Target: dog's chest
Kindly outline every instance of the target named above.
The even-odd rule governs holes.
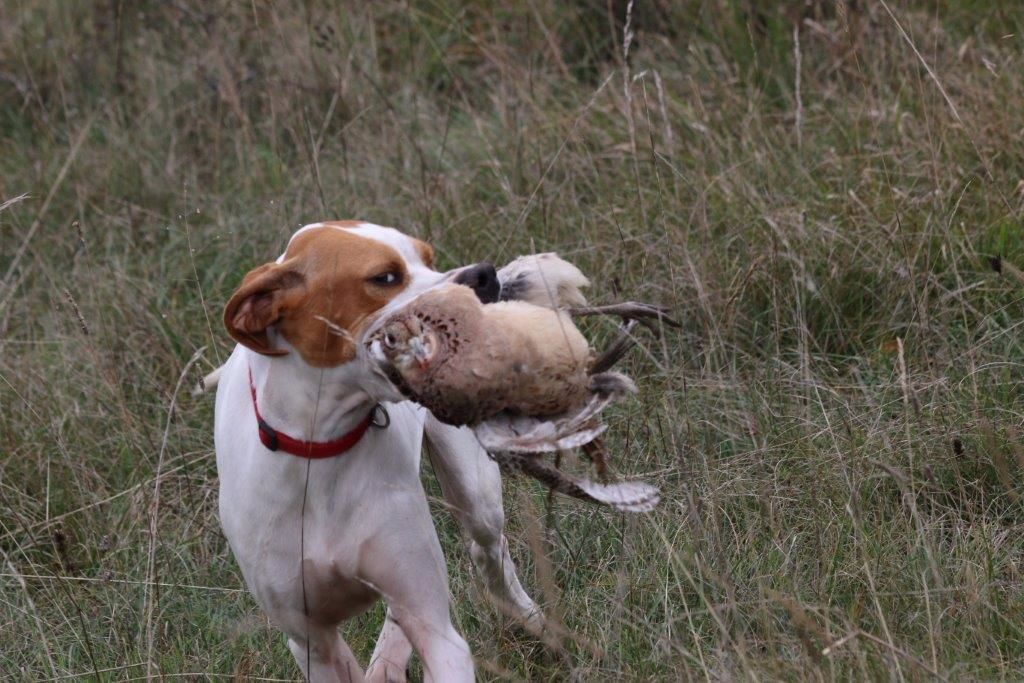
[[[360,577],[359,543],[341,547],[322,547],[306,548],[303,554],[296,542],[295,547],[288,548],[280,544],[264,549],[270,551],[238,558],[247,582],[260,605],[270,614],[287,614],[302,613],[315,621],[327,624],[337,623],[362,613],[380,597],[373,585]]]
[[[360,578],[357,571],[346,562],[331,558],[307,557],[303,563],[303,567],[306,590],[306,603],[310,617],[326,623],[336,623],[361,614],[373,604],[380,596],[370,583]]]

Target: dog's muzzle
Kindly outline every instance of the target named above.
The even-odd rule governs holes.
[[[455,283],[467,286],[473,290],[480,301],[485,304],[494,303],[499,300],[501,287],[495,267],[491,264],[485,262],[466,267],[460,270],[453,279]]]

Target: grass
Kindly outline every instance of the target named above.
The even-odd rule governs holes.
[[[428,468],[424,474],[449,564],[455,618],[485,679],[1014,679],[1024,677],[1024,474],[1022,146],[1024,8],[1017,3],[943,0],[756,3],[743,0],[570,2],[256,3],[73,3],[15,0],[0,5],[0,588],[0,671],[12,679],[183,677],[296,678],[285,644],[250,599],[217,524],[211,400],[173,393],[194,351],[207,348],[186,383],[222,360],[231,346],[218,321],[221,307],[246,270],[275,256],[296,226],[325,217],[357,217],[402,228],[434,243],[442,266],[557,250],[594,277],[593,301],[635,298],[669,305],[686,326],[629,359],[642,394],[612,416],[617,471],[659,482],[665,501],[651,516],[628,517],[559,498],[549,515],[545,493],[528,481],[505,482],[510,544],[531,591],[571,634],[551,648],[517,630],[486,602]],[[346,626],[345,637],[365,662],[384,614],[379,607]]]

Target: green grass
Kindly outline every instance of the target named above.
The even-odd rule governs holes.
[[[295,227],[320,218],[357,217],[400,228],[434,243],[441,266],[557,250],[593,277],[592,300],[641,299],[668,305],[685,325],[626,363],[642,392],[611,416],[616,471],[657,481],[666,495],[655,514],[632,518],[559,498],[549,516],[545,492],[529,481],[505,481],[509,541],[530,590],[568,633],[558,648],[528,637],[487,603],[428,467],[424,475],[449,564],[456,625],[469,642],[485,680],[1024,678],[1024,384],[1024,285],[1023,8],[1018,2],[888,1],[788,2],[639,0],[628,25],[636,36],[623,59],[626,2],[412,3],[84,3],[11,0],[0,6],[0,202],[29,195],[0,209],[0,673],[12,679],[141,678],[149,666],[162,676],[294,678],[299,674],[286,648],[247,593],[217,523],[211,399],[172,394],[189,357],[207,347],[189,382],[224,358],[231,346],[219,323],[221,306],[248,269],[275,256]],[[365,663],[383,615],[379,608],[345,626],[345,637]],[[591,329],[598,344],[613,331],[600,323]],[[163,444],[159,507],[154,477]]]

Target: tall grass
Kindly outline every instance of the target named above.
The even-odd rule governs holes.
[[[547,645],[521,632],[486,601],[428,469],[424,471],[450,569],[455,618],[485,678],[545,680],[687,679],[1018,678],[1024,676],[1021,327],[1024,275],[1021,6],[1013,2],[660,0],[594,2],[210,3],[76,3],[10,0],[0,5],[0,665],[7,678],[131,680],[152,669],[166,676],[296,678],[285,644],[248,596],[217,524],[211,401],[173,394],[189,358],[207,347],[191,377],[223,360],[231,345],[218,324],[221,306],[247,269],[276,255],[293,229],[315,219],[357,217],[402,228],[434,243],[442,266],[556,249],[593,276],[593,300],[644,299],[671,306],[686,328],[634,354],[627,366],[642,394],[612,417],[616,469],[659,482],[666,498],[652,516],[628,517],[547,496],[531,482],[506,481],[510,544],[530,588],[566,633]],[[365,662],[384,614],[377,608],[346,627],[345,637]],[[612,331],[599,323],[590,331],[599,343]]]

